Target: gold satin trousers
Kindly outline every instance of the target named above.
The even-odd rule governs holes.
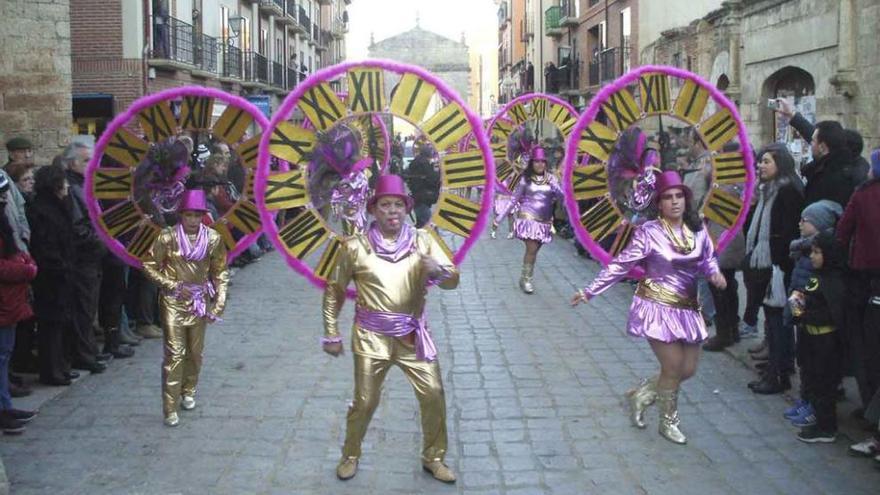
[[[162,375],[163,382],[162,387],[163,411],[166,416],[177,411],[182,395],[194,396],[202,364],[206,325],[206,321],[203,319],[192,325],[178,325],[170,321],[165,321],[164,336],[164,353]]]
[[[445,396],[438,361],[428,362],[416,359],[414,348],[405,345],[397,339],[388,339],[394,341],[393,348],[390,359],[381,359],[354,353],[354,376],[355,380],[354,397],[347,416],[347,428],[343,451],[343,457],[361,457],[361,444],[372,416],[379,402],[385,377],[391,366],[396,365],[402,370],[413,388],[419,403],[423,437],[422,459],[426,462],[444,459],[447,447],[446,412]]]

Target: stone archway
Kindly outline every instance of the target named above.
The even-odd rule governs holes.
[[[768,105],[768,99],[783,98],[794,104],[796,110],[811,122],[815,122],[816,106],[816,86],[814,77],[807,71],[799,67],[791,66],[786,66],[771,74],[765,81],[762,87],[762,100],[759,105],[762,115],[763,141],[768,142],[781,142],[788,143],[797,162],[802,162],[810,159],[810,151],[809,147],[788,124],[788,120],[770,109]]]

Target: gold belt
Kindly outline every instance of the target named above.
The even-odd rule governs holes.
[[[665,305],[682,309],[687,309],[699,311],[701,309],[697,300],[684,297],[654,281],[646,278],[639,283],[637,288],[635,294],[645,299]]]
[[[521,219],[534,221],[539,223],[548,224],[553,223],[549,220],[543,220],[538,218],[534,215],[528,212],[521,212],[523,211],[517,213],[517,218]]]

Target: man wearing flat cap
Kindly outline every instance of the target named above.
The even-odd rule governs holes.
[[[14,163],[32,161],[32,145],[30,141],[21,137],[15,137],[6,142],[6,146],[9,156],[9,160],[0,171],[0,175],[9,180],[11,186],[7,192],[9,204],[13,207],[6,209],[6,214],[14,233],[16,245],[20,251],[28,252],[28,245],[30,237],[30,228],[26,218],[25,199],[5,170],[5,166]]]

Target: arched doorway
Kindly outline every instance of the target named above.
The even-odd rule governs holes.
[[[759,103],[764,113],[765,130],[763,138],[765,142],[778,142],[787,143],[797,163],[803,163],[811,159],[810,148],[806,141],[799,136],[789,124],[789,119],[782,117],[768,107],[767,100],[778,98],[784,99],[793,104],[796,110],[811,122],[815,122],[816,107],[815,88],[815,80],[810,73],[798,67],[788,66],[777,71],[766,79],[763,88],[764,101]]]

